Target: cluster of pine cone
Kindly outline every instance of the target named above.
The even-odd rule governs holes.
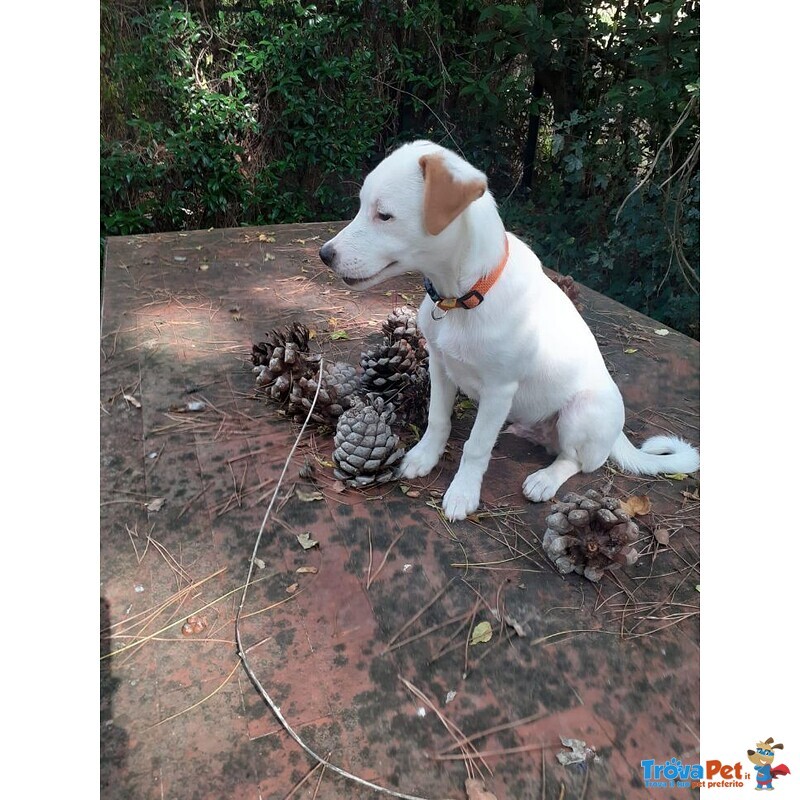
[[[423,425],[426,417],[429,390],[428,357],[425,340],[417,330],[415,310],[407,306],[394,308],[383,324],[384,342],[362,354],[360,361],[361,370],[345,362],[324,362],[320,377],[319,365],[321,356],[309,350],[310,331],[306,326],[296,322],[280,330],[272,330],[264,341],[252,346],[252,359],[257,385],[263,388],[270,399],[285,405],[285,415],[301,423],[305,419],[317,394],[311,421],[336,428],[334,457],[336,477],[353,486],[363,486],[389,480],[403,451],[390,426],[397,420],[407,424]]]
[[[583,495],[569,492],[563,499],[552,504],[551,513],[546,520],[547,526],[542,543],[547,554],[562,574],[575,572],[594,582],[600,581],[606,570],[635,564],[641,554],[632,546],[640,537],[639,528],[629,515],[620,509],[620,500],[590,489]]]

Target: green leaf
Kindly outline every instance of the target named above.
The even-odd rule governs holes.
[[[349,340],[349,336],[346,331],[342,330],[335,330],[330,335],[331,340]]]
[[[475,626],[471,634],[470,645],[489,642],[492,637],[492,629],[489,622],[484,621]]]

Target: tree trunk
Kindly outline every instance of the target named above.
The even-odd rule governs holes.
[[[529,190],[533,188],[536,155],[537,151],[541,117],[538,102],[535,110],[531,111],[528,121],[527,137],[523,155],[523,168],[522,185]],[[538,101],[542,98],[544,90],[537,70],[531,93],[532,100]]]

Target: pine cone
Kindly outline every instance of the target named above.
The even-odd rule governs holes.
[[[561,502],[555,501],[546,520],[548,526],[542,541],[545,551],[561,573],[566,574],[574,571],[594,582],[600,581],[606,569],[614,569],[623,564],[629,566],[635,564],[639,557],[638,551],[631,546],[639,537],[639,527],[620,508],[620,501],[616,498],[604,496],[594,490],[589,490],[583,495],[572,493],[566,495]]]
[[[404,450],[399,444],[399,439],[390,428],[394,415],[380,397],[368,402],[358,401],[340,416],[334,439],[335,448],[333,455],[335,477],[350,486],[359,487],[383,483],[394,478],[394,464],[402,457]]]
[[[322,383],[311,420],[320,424],[334,426],[344,410],[350,407],[359,387],[359,379],[356,368],[349,364],[342,362],[331,363],[326,361],[323,367]],[[304,376],[295,381],[291,387],[286,414],[299,422],[304,421],[310,408],[317,389],[318,372],[308,376]]]
[[[267,388],[268,394],[273,400],[282,401],[288,396],[295,382],[305,376],[313,374],[319,357],[309,353],[309,329],[304,325],[296,322],[282,330],[274,329],[268,334],[265,341],[252,345],[252,361],[255,366],[253,372],[257,373],[256,384]]]
[[[419,350],[407,339],[399,338],[392,342],[387,338],[382,345],[362,354],[361,361],[363,372],[361,379],[361,392],[368,400],[379,397],[392,404],[405,421],[412,421],[416,424],[424,424],[427,414],[429,390],[429,375],[427,369],[427,351],[423,351],[426,357],[424,364],[418,357]]]
[[[418,358],[423,358],[427,355],[420,354],[420,350],[426,351],[425,339],[417,327],[417,311],[409,306],[405,305],[393,309],[382,326],[383,333],[390,342],[394,342],[400,339],[406,339],[417,352]]]

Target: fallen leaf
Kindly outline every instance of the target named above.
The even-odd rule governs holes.
[[[308,337],[310,341],[316,338],[317,334],[316,330],[312,329],[310,329],[308,333]]]
[[[254,564],[260,569],[265,569],[266,565],[266,564],[262,559],[255,557],[253,560]]]
[[[586,746],[586,742],[576,739],[565,738],[560,736],[562,746],[570,748],[570,751],[561,750],[557,755],[557,759],[564,766],[581,763],[590,762],[596,758],[596,753],[590,748]]]
[[[274,236],[267,236],[267,235],[263,233],[259,235],[258,240],[262,242],[274,243],[276,240]]]
[[[626,354],[633,354],[639,351],[638,350],[637,348],[628,348],[623,351]]]
[[[641,496],[632,496],[621,502],[620,506],[621,510],[630,516],[641,516],[650,513],[651,509],[651,503],[648,496],[643,495]]]
[[[300,566],[296,571],[296,573],[301,574],[318,574],[318,568],[314,566]]]
[[[131,395],[123,394],[123,398],[132,405],[137,408],[141,408],[142,407],[141,403],[138,399]]]
[[[684,473],[665,473],[664,476],[666,478],[678,481],[686,479],[688,475]]]
[[[415,490],[410,490],[405,493],[407,497],[414,498],[419,498],[420,496],[420,491],[413,489]]]
[[[310,533],[307,532],[302,534],[297,535],[296,537],[301,546],[306,550],[310,549],[316,546],[318,546],[318,542],[316,540],[312,539]]]
[[[342,330],[334,330],[330,335],[331,340],[349,340],[349,336],[346,331]]]
[[[668,530],[661,528],[655,530],[653,535],[656,541],[660,544],[665,546],[669,544],[670,535]]]
[[[400,484],[399,488],[403,494],[407,494],[410,490],[410,486],[404,484]]]
[[[194,413],[204,411],[207,407],[206,403],[199,401],[190,401],[182,405],[176,405],[170,406],[169,411],[177,413]]]
[[[324,499],[324,495],[318,490],[306,490],[302,488],[296,488],[296,495],[299,500],[303,502],[310,502],[322,500]]]
[[[665,329],[654,329],[654,333],[660,336],[665,336],[669,334],[669,330]]]
[[[334,468],[335,465],[333,461],[323,458],[319,456],[315,456],[315,459],[320,466],[328,468]]]
[[[487,643],[492,637],[492,632],[491,623],[484,621],[475,626],[471,634],[470,645],[475,645],[479,643]]]
[[[149,502],[146,506],[146,510],[150,512],[158,512],[163,506],[165,502],[165,498],[161,497],[160,498],[156,498]]]
[[[292,594],[296,592],[298,588],[299,584],[298,583],[294,583],[286,588],[286,592],[290,594]]]
[[[505,613],[504,618],[505,624],[509,625],[515,631],[519,637],[523,638],[527,636],[527,633],[522,624],[509,615]]]
[[[199,270],[202,271],[207,271],[209,268],[209,264],[205,263],[204,263],[199,266]]]
[[[484,781],[473,778],[468,778],[465,782],[465,788],[467,796],[467,800],[497,800],[496,795],[486,790]]]

